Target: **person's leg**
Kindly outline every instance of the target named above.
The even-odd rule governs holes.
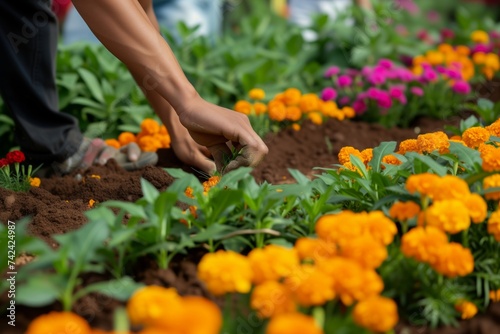
[[[16,138],[22,150],[31,161],[42,162],[63,161],[77,151],[82,141],[82,135],[79,129],[76,119],[66,114],[59,112],[57,89],[55,81],[55,63],[57,43],[57,22],[50,6],[50,0],[19,0],[14,1],[0,1],[0,10],[3,14],[0,23],[0,92],[16,123]]]

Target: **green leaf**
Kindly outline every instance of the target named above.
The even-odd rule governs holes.
[[[374,172],[380,172],[382,159],[387,155],[391,154],[395,151],[397,143],[394,141],[390,141],[392,142],[383,142],[377,147],[373,149],[373,157],[369,163],[369,164]]]
[[[73,300],[75,301],[84,296],[90,293],[95,292],[99,293],[124,302],[130,299],[134,292],[143,287],[144,284],[135,282],[134,280],[129,277],[124,277],[119,279],[95,283],[90,285],[88,285],[81,289],[74,295]]]
[[[132,216],[139,217],[144,219],[148,218],[145,212],[143,207],[137,204],[127,202],[119,201],[107,201],[100,204],[103,206],[113,208],[118,208],[123,210],[127,213],[128,213]]]
[[[235,228],[227,225],[219,224],[214,224],[192,236],[192,240],[198,242],[204,242],[211,239],[214,240],[218,240],[222,238],[228,234],[228,233],[232,232],[236,229]]]
[[[486,111],[487,110],[491,110],[494,108],[494,104],[491,100],[483,98],[479,98],[477,102],[478,107]]]
[[[154,203],[154,202],[159,195],[159,191],[149,182],[141,177],[141,188],[145,199],[150,203]]]
[[[420,161],[424,164],[429,168],[434,171],[437,175],[441,176],[445,176],[447,173],[447,168],[443,166],[438,163],[428,156],[423,155],[415,152],[407,152],[406,156]]]
[[[49,275],[37,274],[30,277],[25,284],[19,284],[16,291],[16,298],[15,296],[16,303],[33,307],[40,307],[48,305],[54,302],[61,295],[66,283],[62,277],[58,275]]]
[[[93,97],[98,101],[102,103],[106,102],[105,101],[104,98],[103,93],[99,84],[98,80],[94,74],[88,70],[84,68],[79,68],[78,72],[85,83],[87,87],[90,91]]]
[[[291,175],[297,182],[300,185],[307,185],[311,183],[310,179],[298,170],[288,168],[287,170]]]
[[[462,163],[469,169],[473,168],[476,163],[481,164],[482,162],[479,151],[469,148],[460,143],[454,142],[450,142],[450,148],[449,146],[450,153],[455,154]]]

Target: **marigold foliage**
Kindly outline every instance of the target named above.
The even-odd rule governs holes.
[[[319,327],[314,320],[314,319],[301,313],[289,313],[277,315],[277,316],[272,318],[269,323],[266,330],[266,334],[323,334],[324,332]]]
[[[268,281],[258,285],[253,289],[250,302],[252,309],[256,310],[260,317],[265,318],[273,317],[280,314],[294,312],[296,309],[296,305],[291,292],[284,284],[274,281]]]
[[[248,255],[248,259],[250,263],[253,273],[253,283],[258,284],[271,280],[278,280],[288,276],[298,268],[300,259],[297,252],[295,249],[291,249],[275,245],[269,245],[261,249],[257,248],[252,250]]]
[[[55,333],[60,334],[91,334],[92,332],[90,327],[85,319],[71,312],[49,312],[51,313],[39,316],[32,321],[28,327],[26,334],[51,334]]]
[[[396,303],[391,299],[379,296],[373,296],[357,303],[354,308],[353,313],[354,321],[360,326],[375,332],[386,332],[394,328],[398,321],[398,312]]]
[[[391,207],[389,211],[390,216],[394,219],[401,221],[405,221],[414,217],[420,212],[420,206],[414,202],[411,201],[405,202],[396,201]]]
[[[470,220],[469,211],[460,200],[453,199],[449,200],[435,201],[430,208],[426,211],[425,215],[426,223],[430,226],[434,226],[444,231],[454,234],[460,232],[469,228],[471,222]]]

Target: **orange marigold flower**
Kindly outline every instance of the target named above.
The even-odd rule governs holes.
[[[268,325],[265,333],[268,334],[324,334],[323,330],[318,326],[313,318],[297,312],[292,312],[278,315],[272,318],[271,319]]]
[[[499,119],[490,125],[485,127],[490,133],[491,135],[495,136],[500,137],[500,119]]]
[[[403,141],[399,144],[399,148],[398,153],[403,155],[407,152],[420,152],[420,149],[416,139],[409,139]]]
[[[363,267],[369,269],[377,269],[388,256],[387,250],[384,245],[377,241],[370,235],[364,234],[366,235],[359,236],[343,244],[341,248],[341,255],[359,263]]]
[[[265,113],[267,110],[267,105],[263,103],[259,102],[255,102],[257,103],[254,103],[253,108],[255,112],[256,115],[260,115]]]
[[[396,303],[391,299],[380,296],[372,296],[357,303],[354,308],[353,313],[354,321],[360,326],[375,332],[386,332],[394,328],[398,321],[398,312]]]
[[[333,277],[320,270],[316,266],[309,264],[304,264],[293,273],[285,279],[285,284],[293,294],[298,304],[305,307],[322,305],[335,298],[334,283]]]
[[[453,199],[462,200],[470,195],[470,190],[467,182],[459,177],[451,175],[446,175],[442,177],[437,179],[434,183],[429,190],[429,196],[435,201],[445,200],[449,199]]]
[[[483,44],[487,44],[489,41],[489,37],[488,33],[482,30],[476,30],[472,32],[470,37],[471,39],[474,43]]]
[[[483,188],[485,191],[491,188],[499,188],[500,186],[500,174],[494,174],[492,175],[484,178],[483,183]],[[488,192],[484,195],[486,199],[491,200],[500,200],[500,191],[496,191],[494,192]]]
[[[402,202],[396,201],[391,207],[389,211],[390,216],[394,219],[401,221],[405,221],[414,217],[420,212],[420,206],[414,202],[410,201],[406,202]]]
[[[253,272],[253,282],[259,284],[271,280],[278,280],[288,276],[298,268],[300,260],[296,250],[274,245],[269,245],[261,249],[259,248],[254,249],[247,255]]]
[[[194,191],[191,187],[187,187],[184,193],[185,193],[186,196],[190,198],[194,198]]]
[[[310,93],[312,94],[307,94],[303,95],[300,99],[299,106],[304,113],[307,113],[315,111],[319,111],[320,104],[320,100],[318,96],[315,94]]]
[[[54,312],[54,311],[47,314],[39,316],[32,321],[29,325],[26,334],[50,334],[54,333],[61,334],[90,334],[92,333],[91,329],[86,320],[78,315],[71,312]]]
[[[30,176],[30,185],[33,187],[39,187],[41,183],[41,182],[40,178],[36,177],[32,178]]]
[[[462,137],[462,139],[468,147],[473,148],[477,148],[480,144],[484,143],[489,140],[490,136],[490,133],[485,128],[481,127],[471,127],[463,132]]]
[[[317,125],[321,125],[323,122],[323,118],[321,114],[322,113],[316,112],[309,112],[307,116],[311,121],[313,123]]]
[[[400,165],[403,163],[400,160],[393,155],[387,155],[383,157],[382,162],[383,163],[393,165]]]
[[[257,88],[253,88],[255,89],[250,90],[249,95],[250,99],[251,99],[259,101],[264,99],[265,97],[265,93],[263,89]]]
[[[156,150],[162,147],[162,143],[158,139],[153,136],[149,135],[144,135],[138,140],[138,144],[140,147],[142,151],[149,152],[156,152]]]
[[[431,207],[427,209],[425,218],[428,226],[434,226],[452,234],[460,232],[469,228],[471,222],[468,209],[463,205],[462,201],[454,199],[444,200],[434,202]]]
[[[320,110],[323,115],[327,117],[333,117],[334,113],[338,111],[338,107],[336,103],[333,101],[326,101],[321,103],[320,104]],[[341,112],[342,116],[345,116],[342,114]]]
[[[469,55],[470,53],[470,48],[464,45],[458,45],[456,48],[456,50],[457,54],[461,56],[465,56],[465,57]]]
[[[161,125],[160,128],[159,134],[163,135],[167,135],[169,134],[167,129],[165,125]]]
[[[453,47],[449,44],[445,43],[440,43],[442,44],[438,45],[438,51],[444,54],[454,53],[455,51]]]
[[[364,227],[362,223],[362,217],[350,211],[344,211],[337,214],[330,214],[320,217],[317,222],[315,227],[318,237],[328,242],[336,243],[342,245],[359,236],[364,233]]]
[[[452,278],[459,276],[465,276],[473,272],[474,266],[474,259],[469,248],[464,248],[461,244],[452,242],[448,244],[442,245],[437,255],[436,261],[430,264],[436,271],[447,277]]]
[[[425,196],[429,195],[431,189],[434,185],[440,178],[439,176],[434,174],[428,173],[418,174],[409,176],[406,182],[406,187],[408,191],[412,194],[418,192],[421,196]]]
[[[288,120],[293,121],[297,121],[301,119],[302,117],[302,112],[299,107],[298,107],[294,105],[286,107],[286,114],[285,118]]]
[[[165,329],[173,328],[163,333],[179,333],[202,334],[219,334],[222,326],[222,314],[220,308],[213,302],[205,298],[198,296],[187,296],[182,298],[182,315],[176,323],[176,327],[170,326],[165,326]],[[196,321],[193,321],[193,315],[196,315]],[[170,308],[169,304],[168,311]]]
[[[220,250],[216,252],[204,255],[198,266],[198,278],[205,283],[209,291],[215,295],[222,295],[235,292],[242,293],[247,293],[251,290],[252,270],[251,261],[241,254],[231,251],[224,251]]]
[[[326,241],[320,239],[306,238],[304,237],[297,240],[294,246],[295,250],[296,249],[300,259],[305,260],[311,260],[315,262],[315,263],[325,259],[334,257],[337,253],[337,248],[335,244],[326,242]]]
[[[472,56],[473,62],[477,65],[483,65],[485,63],[486,59],[486,54],[483,52],[477,52]]]
[[[342,112],[343,112],[346,118],[354,118],[356,115],[355,111],[352,107],[346,106],[342,108]]]
[[[88,203],[88,208],[90,208],[94,207],[94,206],[96,202],[95,200],[91,199],[90,199]]]
[[[148,135],[153,135],[160,132],[160,125],[156,120],[149,118],[147,118],[143,120],[141,124],[141,132]]]
[[[298,105],[300,102],[302,95],[301,91],[295,88],[288,88],[283,94],[283,101],[287,106]]]
[[[358,157],[363,161],[364,159],[360,151],[350,146],[344,146],[346,147],[342,147],[338,154],[338,158],[340,163],[343,164],[350,162],[351,157],[349,156],[354,155]]]
[[[395,223],[387,217],[386,217],[382,211],[375,210],[368,213],[361,213],[357,216],[361,218],[364,233],[368,233],[377,241],[387,246],[393,241],[394,237],[397,233],[397,228]]]
[[[285,119],[286,115],[286,108],[284,103],[280,101],[274,100],[270,102],[269,101],[268,110],[268,114],[270,119],[276,121],[282,121]]]
[[[482,167],[484,171],[491,172],[500,171],[500,148],[492,148],[494,149],[488,148],[486,150],[486,147],[491,145],[485,145],[481,147],[483,147],[483,151],[481,153],[481,157],[483,161],[482,163]]]
[[[130,132],[123,132],[119,135],[118,140],[121,146],[124,146],[133,142],[135,142],[136,139],[134,134]]]
[[[363,163],[366,165],[372,160],[373,156],[373,149],[371,148],[367,148],[360,152],[362,159]]]
[[[291,292],[284,284],[274,281],[267,281],[255,287],[252,292],[250,302],[252,309],[256,310],[260,317],[265,318],[273,317],[281,314],[293,312],[296,310],[296,305]]]
[[[154,135],[153,134],[153,138],[157,140],[160,144],[161,146],[157,148],[169,148],[170,146],[171,139],[169,135],[162,135],[159,133]]]
[[[206,181],[204,181],[202,185],[203,185],[204,191],[205,193],[209,191],[212,187],[216,186],[220,181],[220,176],[212,176]]]
[[[426,53],[426,58],[429,64],[433,65],[433,66],[442,64],[443,63],[445,59],[444,54],[443,54],[440,52],[432,50],[431,50]]]
[[[485,67],[492,70],[493,71],[498,71],[500,68],[500,60],[498,55],[493,53],[489,53],[486,55],[485,62]]]
[[[449,147],[449,143],[448,136],[442,131],[432,133],[422,134],[417,137],[417,143],[420,152],[429,153],[434,152],[432,151],[438,150],[442,154],[448,152]]]
[[[106,145],[113,147],[117,149],[119,149],[121,146],[118,140],[114,139],[106,139],[105,141]]]
[[[419,226],[410,230],[410,231],[403,235],[401,242],[401,251],[405,256],[413,258],[421,262],[432,263],[436,262],[436,260],[441,248],[448,243],[447,235],[441,230],[432,226],[423,227]]]
[[[293,124],[292,125],[292,129],[295,131],[300,131],[301,127],[299,124],[295,123]]]
[[[495,240],[499,242],[500,242],[500,211],[494,211],[490,216],[488,220],[488,233],[494,236]]]
[[[477,314],[478,310],[477,306],[473,303],[465,300],[460,300],[455,304],[454,308],[461,314],[461,319],[469,319],[473,317]]]
[[[500,289],[496,290],[491,290],[489,294],[489,297],[490,301],[495,302],[500,302]]]
[[[246,115],[250,115],[252,111],[252,104],[249,102],[244,100],[240,100],[233,107],[235,111]]]
[[[463,202],[467,208],[469,212],[470,217],[473,223],[482,223],[486,219],[487,213],[487,204],[483,198],[483,197],[478,194],[474,193],[463,199]]]

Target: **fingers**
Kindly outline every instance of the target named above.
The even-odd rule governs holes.
[[[228,146],[224,143],[222,144],[218,144],[208,147],[208,148],[212,155],[214,159],[217,171],[222,172],[223,169],[226,163],[230,158],[232,155],[232,153]]]
[[[91,166],[94,162],[105,144],[103,140],[98,138],[96,139],[92,139],[86,152],[81,163],[81,168],[87,168]]]
[[[132,142],[120,148],[120,151],[126,154],[129,161],[133,162],[138,160],[141,154],[141,150],[139,146],[134,142]]]

